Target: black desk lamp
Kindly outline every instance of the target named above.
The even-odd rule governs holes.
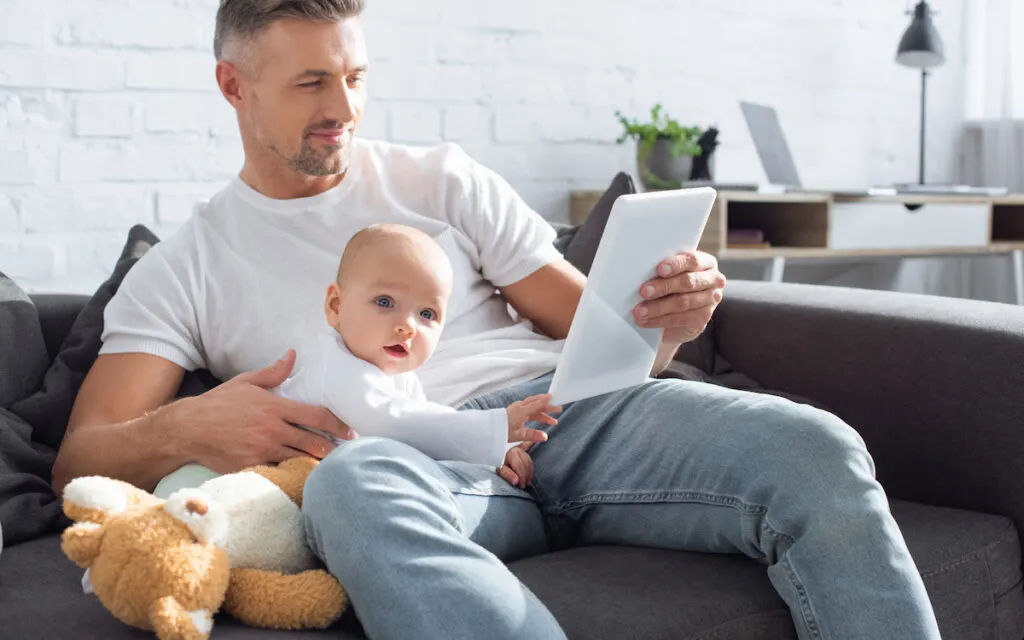
[[[901,65],[921,69],[921,92],[919,181],[922,186],[925,182],[925,134],[926,112],[926,89],[928,69],[939,66],[945,62],[943,43],[932,21],[932,12],[926,0],[921,0],[914,8],[912,22],[903,35],[898,47],[896,61]]]

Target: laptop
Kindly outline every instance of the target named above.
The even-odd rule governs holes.
[[[769,183],[791,190],[800,190],[802,186],[795,164],[775,109],[771,107],[745,101],[740,103],[743,114]]]
[[[774,193],[792,192],[802,190],[802,184],[776,111],[773,107],[745,101],[741,101],[740,106],[767,179],[767,183],[725,183],[713,181],[689,181],[682,186],[686,187],[709,186],[721,191],[735,190]]]

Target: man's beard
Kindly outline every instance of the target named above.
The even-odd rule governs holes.
[[[257,139],[267,150],[285,161],[291,169],[309,176],[323,177],[342,174],[347,171],[351,155],[352,135],[350,134],[343,138],[341,145],[327,145],[319,152],[310,141],[311,132],[319,128],[342,128],[336,123],[320,123],[309,127],[303,132],[302,143],[298,152],[291,156],[285,155],[267,136],[263,135],[254,118],[254,128],[257,132]]]
[[[310,142],[309,134],[305,134],[299,151],[292,158],[287,158],[289,166],[296,171],[312,176],[321,177],[343,174],[347,169],[350,155],[350,138],[342,145],[330,145],[325,147],[323,152],[319,152]]]

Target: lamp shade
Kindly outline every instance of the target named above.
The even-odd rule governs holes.
[[[927,3],[923,0],[916,5],[912,22],[903,35],[899,44],[896,60],[899,64],[910,67],[924,69],[939,66],[945,62],[944,47],[940,36],[933,23],[931,10]]]

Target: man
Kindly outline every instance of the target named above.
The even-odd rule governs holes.
[[[774,586],[789,605],[800,638],[939,638],[938,631],[922,582],[887,506],[863,443],[851,428],[826,413],[775,398],[679,381],[660,381],[567,406],[546,442],[533,448],[529,493],[502,479],[490,467],[438,462],[397,441],[357,437],[324,409],[288,402],[268,392],[289,375],[295,343],[320,326],[322,295],[350,235],[374,222],[403,222],[432,234],[453,260],[455,287],[447,327],[434,358],[419,373],[432,400],[478,408],[497,407],[545,390],[586,280],[552,249],[553,232],[501,179],[450,145],[418,150],[353,138],[365,104],[368,58],[359,20],[361,0],[221,0],[216,33],[217,79],[222,93],[237,111],[246,159],[239,176],[134,267],[108,308],[102,353],[84,383],[53,473],[58,491],[72,477],[101,473],[150,489],[171,471],[192,462],[221,473],[307,454],[324,459],[307,485],[303,508],[309,543],[348,589],[357,614],[371,638],[559,638],[564,634],[546,608],[507,569],[502,562],[572,544],[608,543],[745,554],[766,564]],[[722,295],[724,280],[710,255],[680,255],[659,265],[660,277],[641,287],[647,300],[635,311],[638,323],[666,329],[654,374],[668,363],[679,346],[701,334]],[[202,396],[171,403],[185,370],[205,366],[228,383]],[[349,440],[338,448],[294,424],[325,430]],[[531,324],[509,314],[506,302]]]

